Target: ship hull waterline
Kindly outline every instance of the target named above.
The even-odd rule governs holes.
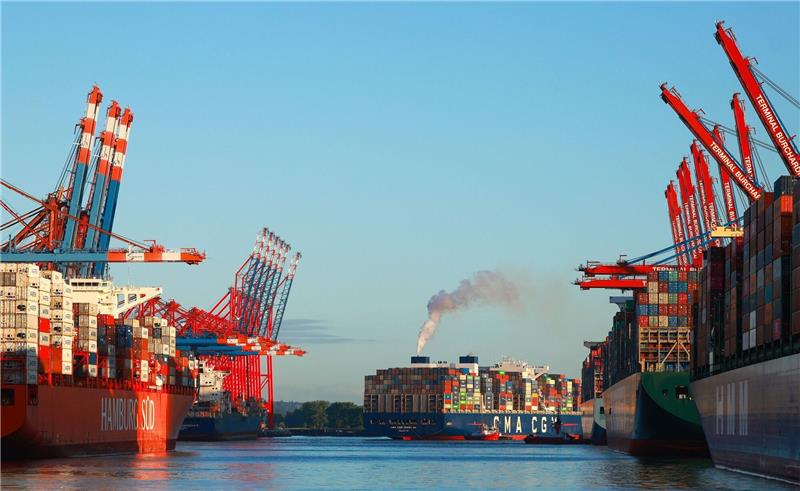
[[[182,393],[150,390],[138,390],[65,386],[3,384],[2,388],[4,403],[2,407],[2,460],[84,456],[129,453],[157,454],[175,449],[179,428],[194,399],[193,392],[187,391]]]

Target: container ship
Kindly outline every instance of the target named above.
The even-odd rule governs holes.
[[[141,325],[138,320],[126,320],[119,314],[160,294],[161,288],[116,287],[109,281],[93,279],[65,279],[56,271],[40,271],[36,265],[1,263],[0,268],[0,327],[2,411],[0,421],[3,460],[102,454],[113,452],[163,452],[174,448],[181,422],[192,403],[196,389],[196,361],[175,350],[175,329],[157,317],[146,317]]]
[[[584,342],[584,346],[591,351],[583,363],[581,378],[583,382],[581,396],[582,402],[580,406],[582,421],[582,433],[594,445],[607,445],[605,410],[602,396],[604,387],[603,382],[604,342]]]
[[[719,467],[800,483],[800,186],[797,180],[784,175],[774,183],[774,193],[766,193],[744,213],[743,236],[732,240],[725,247],[709,247],[705,253],[698,302],[699,317],[692,370],[691,393],[696,401],[713,461]]]
[[[211,360],[199,360],[198,397],[190,409],[180,428],[178,439],[184,441],[219,441],[256,439],[265,417],[265,411],[255,400],[235,401],[230,391],[224,390],[223,382],[230,372],[215,369]]]
[[[646,290],[637,292],[634,297],[612,297],[611,301],[620,308],[614,317],[612,329],[603,343],[599,343],[603,356],[603,407],[605,414],[607,444],[613,449],[633,455],[686,457],[707,456],[708,452],[696,404],[689,392],[689,366],[691,355],[691,300],[696,293],[698,271],[691,267],[666,267],[647,273]]]
[[[580,381],[567,378],[563,375],[546,373],[549,367],[535,367],[523,362],[506,359],[490,367],[480,367],[477,355],[460,356],[458,363],[438,362],[432,364],[429,357],[417,356],[411,358],[411,366],[376,370],[376,374],[365,376],[364,409],[364,427],[367,434],[405,440],[417,440],[524,439],[527,435],[556,436],[562,433],[582,436],[580,406]]]

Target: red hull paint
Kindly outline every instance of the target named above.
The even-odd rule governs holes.
[[[2,459],[61,457],[115,453],[161,453],[174,449],[180,426],[195,397],[190,391],[175,393],[164,391],[38,385],[2,385],[4,400],[13,392],[13,402],[2,406],[0,425],[2,432]]]

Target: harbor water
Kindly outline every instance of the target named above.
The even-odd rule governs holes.
[[[607,448],[586,445],[568,446],[533,446],[518,441],[468,442],[395,441],[387,439],[351,437],[290,437],[241,442],[209,443],[179,442],[176,451],[170,454],[143,456],[127,455],[3,463],[2,482],[3,489],[107,489],[111,488],[148,489],[409,489],[608,489],[797,490],[791,485],[714,468],[709,459],[684,460],[642,459],[615,452]]]

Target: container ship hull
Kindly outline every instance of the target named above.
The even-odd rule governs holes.
[[[582,431],[584,438],[590,440],[593,445],[607,445],[605,414],[602,397],[598,397],[593,399],[586,401],[581,404],[581,409]]]
[[[181,422],[192,404],[194,396],[190,391],[179,393],[160,391],[39,385],[2,384],[2,459],[26,459],[96,455],[115,453],[161,453],[174,449]]]
[[[613,449],[633,455],[648,456],[700,457],[709,455],[695,403],[689,396],[689,372],[645,372],[632,374],[604,391],[603,396],[606,412],[607,434],[608,445]]]
[[[773,360],[762,362],[693,381],[691,385],[691,391],[696,401],[712,458],[716,466],[800,483],[800,353]]]
[[[247,416],[234,412],[221,414],[216,416],[187,416],[181,426],[178,439],[182,441],[219,441],[242,440],[253,440],[257,438],[260,425],[263,419],[262,415],[256,414]]]
[[[561,433],[582,434],[581,425],[581,414],[574,412],[557,414],[549,412],[523,412],[428,413],[405,413],[379,412],[365,413],[364,418],[365,433],[374,436],[386,436],[394,439],[417,440],[460,440],[471,439],[485,427],[499,430],[500,438],[521,440],[530,434],[553,437],[558,436],[555,423],[560,416],[561,422]]]

